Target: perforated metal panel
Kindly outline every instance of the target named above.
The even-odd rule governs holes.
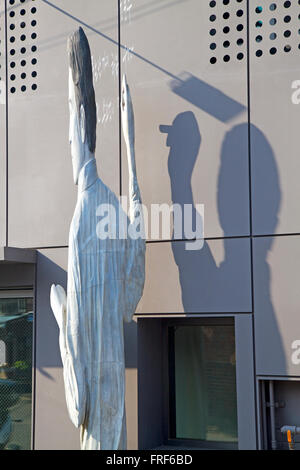
[[[263,58],[266,54],[272,56],[286,54],[295,51],[300,54],[300,41],[299,30],[300,24],[299,20],[300,14],[300,4],[298,0],[288,1],[281,1],[276,2],[268,1],[261,2],[261,6],[251,2],[250,6],[252,27],[256,29],[255,36],[255,42],[252,47],[252,52],[258,58]]]
[[[300,144],[299,135],[300,107],[297,101],[293,100],[293,95],[297,90],[300,77],[299,67],[300,59],[300,4],[299,0],[285,1],[249,2],[249,68],[250,72],[251,148],[253,230],[254,234],[293,233],[300,233],[300,215],[299,208],[300,190],[299,183],[300,173],[299,154]]]
[[[37,43],[38,39],[37,28],[37,6],[38,2],[35,0],[8,0],[7,16],[8,32],[7,36],[8,46],[8,58],[9,68],[8,72],[9,78],[9,87],[10,93],[36,91],[38,86],[37,83],[37,62]]]
[[[246,0],[213,0],[209,2],[209,47],[211,51],[210,64],[216,64],[219,60],[228,63],[234,60],[240,61],[246,59],[247,23],[247,4]]]

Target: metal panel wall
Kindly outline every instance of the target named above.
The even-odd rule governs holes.
[[[300,195],[299,182],[300,171],[299,154],[299,128],[300,108],[297,101],[293,103],[295,93],[299,87],[295,81],[299,79],[299,60],[300,56],[299,41],[299,22],[300,6],[297,1],[287,1],[273,2],[269,0],[262,3],[263,7],[258,7],[255,2],[250,2],[249,19],[249,39],[251,129],[251,148],[253,229],[253,233],[271,235],[275,233],[300,233],[299,199]]]
[[[299,283],[300,261],[300,236],[285,236],[283,237],[263,237],[254,240],[254,286],[255,336],[257,371],[257,375],[300,375],[300,367],[297,362],[297,345],[295,341],[300,340],[299,329]],[[296,356],[294,360],[293,352]]]
[[[192,203],[205,205],[205,237],[249,235],[248,139],[247,130],[247,74],[246,45],[247,39],[246,16],[246,2],[214,2],[194,0],[141,0],[137,1],[123,0],[121,4],[121,35],[122,55],[121,72],[127,74],[134,102],[136,133],[136,153],[138,172],[143,201],[150,210],[150,203]],[[123,149],[122,158],[123,193],[127,195],[127,168],[126,155]]]
[[[121,73],[126,73],[131,89],[135,112],[137,168],[143,202],[150,213],[153,204],[204,204],[204,237],[222,237],[249,235],[248,119],[247,112],[247,13],[246,2],[226,4],[221,2],[200,2],[196,0],[156,1],[141,0],[137,2],[125,0],[121,2],[121,48],[122,52]],[[169,244],[149,243],[147,247],[147,278],[144,295],[138,308],[138,313],[191,312],[252,312],[251,295],[250,246],[247,241],[237,239],[228,241],[219,240],[207,242],[200,251],[187,251],[183,242]],[[122,194],[127,194],[128,181],[126,151],[122,149]]]
[[[68,144],[69,122],[68,97],[68,60],[66,47],[68,35],[80,26],[84,28],[90,42],[93,59],[95,89],[98,112],[98,134],[96,155],[99,173],[103,179],[114,191],[119,192],[119,110],[118,41],[118,2],[109,0],[97,1],[72,0],[52,1],[17,0],[9,7],[8,20],[8,65],[9,83],[8,104],[9,150],[8,175],[9,179],[8,192],[8,208],[9,242],[10,246],[43,247],[67,245],[68,231],[76,200],[76,189],[73,183],[70,150]]]
[[[284,1],[280,2],[266,1],[260,6],[250,3],[249,8],[249,58],[250,80],[249,86],[251,119],[250,134],[251,156],[252,208],[253,234],[269,236],[253,239],[255,340],[257,373],[263,375],[299,375],[299,365],[292,362],[293,342],[297,340],[299,301],[299,257],[300,243],[299,236],[291,236],[300,232],[299,204],[299,178],[300,174],[299,153],[299,91],[299,22],[300,6],[298,1]]]
[[[7,188],[6,184],[7,156],[7,144],[6,140],[7,128],[7,110],[6,87],[6,23],[5,4],[5,0],[1,0],[0,3],[0,245],[6,245],[6,214],[7,210],[6,205],[7,200],[6,195]]]
[[[238,238],[221,240],[207,240],[201,250],[195,251],[186,251],[184,241],[148,243],[146,254],[146,279],[144,293],[137,309],[137,313],[218,313],[252,312],[251,285],[250,243],[248,239]]]
[[[69,226],[76,200],[68,141],[68,73],[66,47],[67,36],[80,24],[84,27],[91,43],[98,110],[98,135],[97,160],[100,177],[117,193],[127,194],[128,181],[126,155],[123,140],[121,168],[119,164],[119,72],[126,72],[132,95],[135,113],[137,167],[143,201],[149,210],[152,203],[205,204],[204,225],[206,240],[202,251],[186,251],[185,240],[149,242],[147,246],[146,286],[138,310],[139,314],[204,313],[245,314],[236,332],[241,364],[251,360],[251,313],[253,308],[256,370],[247,369],[248,374],[300,376],[297,352],[298,331],[300,238],[299,221],[299,105],[299,2],[263,2],[261,7],[249,1],[149,0],[57,1],[16,0],[8,3],[8,241],[10,245],[34,247],[66,246]],[[78,437],[66,414],[56,326],[49,305],[50,282],[66,282],[66,248],[54,249],[40,253],[37,278],[37,357],[36,448],[78,448]],[[135,346],[129,351],[127,409],[130,447],[137,447],[137,375],[136,326],[132,325],[127,332],[127,343]],[[6,126],[0,125],[0,240],[6,240],[6,180]],[[251,433],[240,435],[241,447],[255,447],[253,414],[239,415],[239,424],[251,420]],[[5,123],[5,82],[0,72],[0,116]],[[0,19],[0,55],[5,29],[3,13]],[[63,442],[56,431],[58,425],[65,429]],[[249,40],[247,49],[247,8],[249,8]],[[241,387],[238,399],[244,401],[245,390]],[[247,398],[254,401],[254,385]],[[252,276],[254,303],[252,307]],[[253,273],[251,260],[253,243]]]
[[[59,333],[55,319],[50,306],[50,288],[52,283],[60,284],[66,288],[67,274],[67,249],[59,249],[43,250],[38,253],[37,262],[36,313],[36,376],[35,399],[35,419],[34,448],[38,450],[53,450],[58,449],[74,450],[79,449],[79,434],[69,418],[66,405],[61,360],[58,341]]]

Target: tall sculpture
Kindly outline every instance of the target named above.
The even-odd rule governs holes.
[[[121,107],[122,125],[127,151],[129,175],[129,220],[124,213],[116,196],[98,177],[95,157],[96,133],[96,109],[89,44],[83,29],[79,28],[68,40],[69,72],[70,139],[74,181],[78,188],[78,198],[69,233],[68,271],[67,296],[61,285],[52,285],[50,296],[51,306],[59,327],[59,342],[63,366],[66,399],[69,415],[74,425],[80,428],[81,449],[126,449],[126,424],[124,400],[125,390],[125,378],[123,322],[131,320],[143,291],[145,263],[145,241],[143,237],[118,237],[120,220],[125,220],[128,229],[136,225],[138,217],[140,226],[143,222],[139,212],[141,201],[136,172],[134,145],[134,119],[130,93],[125,77],[123,78]],[[117,238],[100,236],[97,227],[102,207],[106,207],[111,226],[110,233],[117,233]]]

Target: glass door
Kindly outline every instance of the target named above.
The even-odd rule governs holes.
[[[226,324],[216,321],[203,324],[192,324],[188,321],[169,328],[171,394],[170,398],[171,412],[171,437],[177,439],[202,441],[204,447],[226,448],[230,443],[234,449],[238,442],[237,427],[236,365],[235,350],[235,333],[234,324]]]
[[[33,340],[33,294],[31,290],[13,291],[0,291],[0,450],[29,450],[31,446],[32,388],[32,362]]]

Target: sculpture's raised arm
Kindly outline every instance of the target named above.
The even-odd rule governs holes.
[[[132,224],[137,214],[136,208],[137,210],[141,203],[140,192],[137,179],[135,156],[135,141],[134,116],[132,102],[130,93],[125,74],[122,81],[122,89],[121,106],[122,124],[123,134],[126,145],[128,162],[129,184],[129,219]]]

